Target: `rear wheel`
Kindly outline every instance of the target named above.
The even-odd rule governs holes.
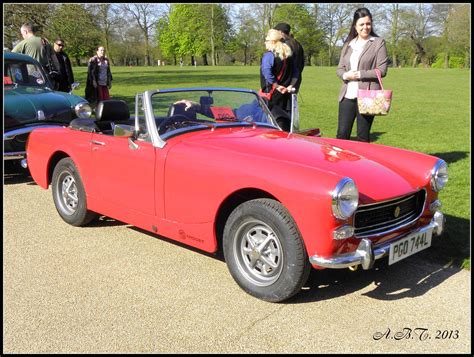
[[[225,259],[231,274],[241,288],[250,294],[263,300],[274,302],[283,301],[298,293],[306,281],[311,268],[305,248],[295,223],[288,211],[277,201],[269,199],[256,199],[244,203],[238,206],[229,217],[224,230],[223,247]]]
[[[55,205],[58,212],[64,221],[74,226],[82,226],[87,224],[99,215],[87,209],[86,194],[80,176],[74,163],[70,158],[65,158],[60,160],[54,168],[52,180],[52,192]]]

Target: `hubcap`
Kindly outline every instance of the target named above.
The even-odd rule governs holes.
[[[260,221],[253,220],[244,224],[238,229],[235,241],[234,250],[239,269],[244,276],[255,284],[261,286],[267,286],[273,284],[279,277],[281,273],[283,264],[283,254],[279,238],[269,226]]]
[[[62,175],[59,181],[60,189],[60,201],[66,213],[70,214],[74,214],[76,211],[78,203],[77,188],[75,180],[73,176],[68,173]]]

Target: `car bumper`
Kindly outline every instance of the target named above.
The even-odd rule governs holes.
[[[349,253],[331,257],[321,257],[317,255],[311,256],[309,259],[311,264],[326,268],[336,268],[334,269],[354,267],[354,266],[361,265],[364,270],[371,269],[375,261],[388,255],[392,243],[410,234],[417,233],[422,233],[432,229],[434,234],[439,235],[442,233],[444,226],[445,219],[443,214],[438,211],[435,214],[431,222],[427,225],[418,229],[418,230],[409,232],[408,234],[401,236],[377,246],[373,247],[372,242],[368,239],[362,239],[356,251]]]

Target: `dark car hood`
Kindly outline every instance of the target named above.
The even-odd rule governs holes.
[[[67,93],[57,92],[42,88],[26,87],[20,86],[16,88],[4,88],[4,128],[9,129],[41,121],[42,122],[67,124],[76,117],[73,109],[76,104],[84,100],[77,96],[71,95]]]

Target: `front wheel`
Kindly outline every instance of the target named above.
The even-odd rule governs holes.
[[[277,201],[269,199],[256,199],[244,203],[238,206],[229,217],[224,229],[223,248],[225,258],[229,271],[240,287],[248,293],[262,300],[273,302],[279,302],[287,299],[298,293],[306,281],[311,269],[305,247],[295,223],[288,211]]]
[[[70,158],[63,158],[58,162],[53,171],[52,184],[52,190],[53,198],[57,211],[64,221],[74,226],[82,226],[87,224],[99,215],[87,209],[86,194],[80,176],[74,163]]]

